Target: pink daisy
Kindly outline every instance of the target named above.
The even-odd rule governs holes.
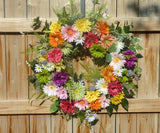
[[[62,88],[58,88],[56,92],[58,98],[63,99],[63,100],[68,98],[67,92],[66,89],[65,89],[61,87]]]
[[[69,42],[73,42],[75,39],[78,33],[77,30],[76,26],[72,25],[73,26],[66,25],[62,27],[61,32],[63,34],[63,38]]]
[[[111,53],[112,57],[112,60],[109,65],[113,67],[115,71],[116,70],[119,69],[124,66],[125,62],[126,62],[124,57],[123,54],[118,54],[118,52],[113,52],[115,53]]]
[[[99,101],[101,102],[101,108],[105,108],[109,106],[110,102],[110,100],[105,98],[107,97],[104,95],[102,95]]]
[[[85,108],[88,108],[88,102],[84,99],[82,99],[80,100],[75,103],[75,107],[76,107],[80,110],[85,110]]]
[[[60,48],[53,48],[52,51],[48,52],[48,60],[49,62],[53,62],[56,63],[54,62],[58,63],[61,59],[63,55],[63,54]]]

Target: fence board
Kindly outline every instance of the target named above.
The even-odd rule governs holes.
[[[159,34],[142,34],[138,37],[142,38],[141,44],[144,48],[143,52],[142,50],[142,55],[145,57],[142,59],[140,59],[138,63],[141,68],[143,68],[141,80],[139,81],[138,98],[157,98],[158,96],[158,75],[159,77],[158,72],[159,66],[158,68],[159,62]]]
[[[48,115],[30,115],[30,133],[50,133],[51,132],[50,129],[50,125],[51,127],[50,122],[50,116]]]
[[[63,119],[61,115],[52,115],[51,117],[52,123],[51,124],[52,128],[51,132],[54,133],[72,133],[72,119],[68,121],[64,118]]]
[[[0,133],[8,133],[8,116],[0,116]]]
[[[6,41],[7,59],[7,91],[8,99],[28,99],[28,89],[27,72],[27,67],[25,62],[26,58],[25,55],[20,53],[26,50],[26,36],[18,35],[6,35]]]
[[[5,17],[8,18],[26,18],[26,1],[22,0],[24,1],[20,0],[5,0]],[[22,24],[23,26],[23,23]]]
[[[49,0],[28,0],[27,4],[28,8],[28,18],[34,18],[39,16],[40,17],[49,18],[49,9],[50,11],[49,6]]]
[[[6,99],[6,59],[5,44],[5,36],[4,35],[0,35],[0,89],[1,87],[0,92],[0,100],[2,100]]]
[[[137,124],[137,120],[136,122],[137,116],[136,114],[117,114],[116,117],[116,123],[117,121],[116,126],[116,132],[119,133],[136,133],[136,132],[137,126],[136,128]]]
[[[0,0],[0,4],[1,2],[0,7],[0,18],[4,18],[4,0]]]

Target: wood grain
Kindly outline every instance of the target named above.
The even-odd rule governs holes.
[[[5,42],[5,36],[4,35],[0,35],[0,100],[2,100],[6,99],[6,57]]]
[[[8,18],[26,18],[26,1],[22,0],[5,0],[5,15],[6,13],[5,17]],[[22,23],[21,25],[23,25]]]
[[[7,35],[6,38],[6,45],[7,63],[7,93],[8,99],[28,99],[28,88],[27,71],[27,66],[25,62],[27,57],[26,58],[25,54],[21,54],[22,51],[23,53],[26,49],[26,36],[18,35]]]
[[[4,0],[0,0],[0,4],[1,2],[0,7],[0,18],[4,18]]]
[[[6,116],[0,116],[0,133],[8,133],[8,116],[4,115]]]

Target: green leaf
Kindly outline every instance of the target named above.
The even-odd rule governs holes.
[[[114,111],[118,111],[118,105],[116,105],[112,104],[112,107],[116,110]]]
[[[132,44],[136,44],[140,42],[142,40],[139,38],[136,37],[132,38],[133,39],[129,42]]]
[[[109,46],[108,50],[110,53],[115,52],[116,48],[116,45],[115,44],[111,44],[113,45]]]
[[[143,50],[143,47],[140,45],[138,44],[134,47],[138,50]]]
[[[52,113],[56,112],[59,108],[59,101],[58,100],[54,102],[50,107],[50,112]]]
[[[111,54],[107,54],[106,57],[107,62],[109,63],[110,62],[112,57]]]
[[[78,76],[76,72],[75,72],[73,76],[74,81],[77,82],[78,82]]]
[[[123,108],[127,111],[128,111],[129,103],[127,99],[126,98],[122,99],[122,100],[121,104]]]
[[[136,90],[138,90],[138,87],[133,83],[131,82],[129,83],[132,88]]]
[[[113,111],[113,106],[111,104],[108,108],[107,106],[107,111],[110,117],[112,115]]]
[[[137,53],[137,52],[136,48],[132,45],[131,46],[130,44],[129,49],[135,53]]]

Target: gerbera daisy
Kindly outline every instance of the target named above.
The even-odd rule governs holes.
[[[57,88],[55,84],[48,84],[50,85],[46,85],[43,87],[43,91],[46,95],[51,96],[56,96],[56,92],[58,88]]]
[[[107,51],[109,47],[109,46],[113,44],[114,42],[114,40],[112,36],[108,35],[102,35],[100,39],[100,45],[102,45]]]
[[[77,28],[79,33],[80,31],[81,35],[83,32],[89,32],[91,29],[91,22],[85,18],[80,19],[76,20],[75,24],[74,24]]]
[[[38,72],[42,72],[41,66],[37,64],[35,64],[35,71]]]
[[[75,39],[76,45],[80,44],[83,45],[85,38],[80,34],[78,34]]]
[[[99,42],[99,37],[93,33],[92,32],[88,32],[88,34],[84,34],[85,38],[85,42],[84,43],[85,47],[89,48],[93,45],[91,44],[98,44]]]
[[[78,34],[77,29],[74,25],[70,26],[68,25],[66,25],[62,27],[61,32],[63,34],[63,38],[69,42],[73,42],[75,39],[75,38],[77,35]]]
[[[57,47],[58,45],[63,43],[64,42],[63,35],[59,32],[57,33],[50,33],[49,36],[49,44],[53,47]]]
[[[108,94],[108,86],[104,78],[102,78],[96,82],[96,88],[99,92],[104,94]]]
[[[80,110],[85,110],[85,108],[88,108],[88,103],[84,98],[80,100],[75,103],[75,107],[76,107]]]
[[[108,34],[109,34],[109,28],[107,23],[105,22],[101,22],[103,21],[97,23],[97,27],[99,31],[101,34],[101,35]]]
[[[51,33],[55,33],[54,34],[58,32],[60,32],[61,26],[61,25],[56,22],[53,22],[50,26],[49,28]]]
[[[101,75],[105,78],[106,82],[110,82],[109,83],[116,80],[117,78],[118,77],[113,74],[113,67],[112,67],[108,65],[107,67],[102,69],[102,74]]]
[[[118,54],[118,52],[113,52],[115,53],[111,53],[112,57],[112,60],[109,65],[113,67],[115,71],[116,70],[119,69],[124,66],[126,62],[124,57],[123,54]]]
[[[101,104],[100,99],[96,99],[98,100],[93,101],[89,104],[89,108],[90,107],[92,111],[95,110],[96,110],[96,111],[101,109]]]
[[[92,122],[96,119],[97,115],[98,114],[92,113],[87,113],[86,118],[86,119],[88,122]]]
[[[115,73],[113,74],[119,77],[122,77],[122,72],[125,70],[121,68],[117,69],[115,69],[113,73]]]

